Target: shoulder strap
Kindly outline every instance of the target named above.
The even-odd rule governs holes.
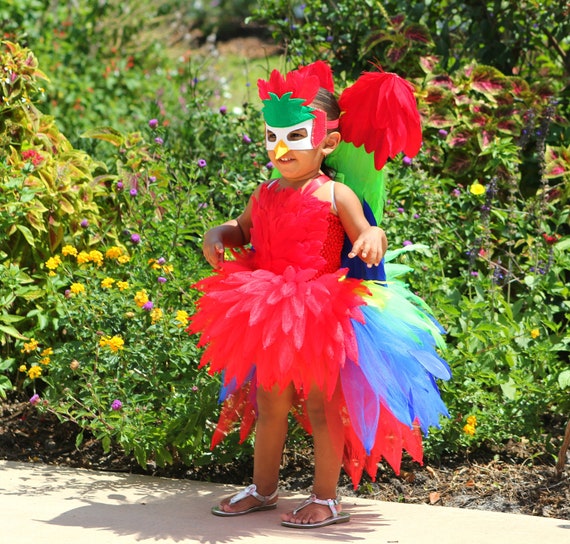
[[[303,193],[310,194],[332,179],[323,174],[313,179],[303,190]]]

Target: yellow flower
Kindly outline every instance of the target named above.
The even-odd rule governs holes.
[[[40,359],[40,363],[44,365],[48,365],[51,361],[50,357],[47,356]]]
[[[472,436],[474,435],[476,431],[475,426],[468,424],[466,424],[463,428],[464,433],[470,436]]]
[[[163,265],[162,269],[164,273],[172,273],[174,269],[175,268],[171,265]]]
[[[46,266],[49,270],[56,270],[61,263],[61,260],[59,256],[55,256],[48,259],[45,264]]]
[[[84,264],[89,262],[90,260],[89,254],[87,252],[83,251],[81,251],[76,257],[78,265],[79,264]]]
[[[179,328],[187,326],[188,322],[189,315],[186,311],[182,310],[176,311],[176,315],[175,319],[178,323],[178,325],[177,325]]]
[[[99,345],[102,347],[108,346],[111,351],[116,352],[124,348],[124,341],[121,336],[116,335],[112,337],[105,336],[99,341]]]
[[[103,255],[100,251],[96,250],[93,250],[89,252],[89,259],[90,261],[95,263],[97,266],[101,266],[103,263]]]
[[[135,295],[134,300],[138,307],[141,307],[149,301],[149,299],[146,290],[142,289],[144,290],[138,291]]]
[[[85,292],[85,288],[83,284],[75,282],[77,283],[71,283],[70,289],[71,293],[75,295]]]
[[[485,193],[486,191],[485,187],[481,184],[478,182],[476,182],[471,185],[469,189],[471,193],[477,196],[479,196]]]
[[[477,420],[476,416],[472,415],[468,417],[467,418],[467,424],[473,426],[474,428],[477,424]]]
[[[28,372],[28,377],[33,380],[37,379],[42,373],[42,369],[38,366],[32,366]]]
[[[530,333],[532,338],[535,339],[540,335],[540,330],[537,328],[533,328]]]
[[[33,338],[31,338],[29,342],[25,343],[24,344],[22,350],[21,348],[21,352],[30,353],[34,351],[38,348],[39,342]]]
[[[45,349],[41,352],[41,356],[48,356],[53,354],[53,348],[50,347]]]
[[[49,278],[50,277],[56,276],[56,274],[52,269],[48,274]]]
[[[26,372],[27,370],[27,368],[25,364],[24,364],[20,366],[19,369],[20,372]]]
[[[123,291],[129,288],[129,286],[128,282],[124,281],[118,281],[117,284],[116,284],[120,291]]]
[[[159,308],[153,308],[150,313],[151,319],[151,323],[154,324],[161,320],[163,316],[163,311]]]
[[[66,256],[70,255],[73,256],[77,256],[78,252],[76,248],[75,247],[70,245],[67,245],[62,248],[62,255]]]
[[[115,281],[114,279],[110,277],[107,277],[101,281],[101,287],[106,289],[111,288]]]
[[[130,261],[130,257],[127,255],[121,255],[117,260],[118,263],[121,264],[125,264],[129,262]]]
[[[118,259],[123,253],[123,249],[117,246],[113,246],[106,251],[105,256],[110,259]]]

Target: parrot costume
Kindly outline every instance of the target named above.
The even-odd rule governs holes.
[[[425,303],[398,281],[386,276],[384,264],[369,269],[359,258],[347,259],[350,246],[338,217],[331,212],[331,204],[313,197],[314,190],[331,178],[319,176],[302,191],[291,189],[276,190],[276,183],[264,183],[252,207],[251,248],[238,253],[211,276],[195,284],[202,293],[187,331],[200,336],[199,346],[205,347],[200,365],[223,376],[221,415],[212,439],[212,448],[239,424],[241,441],[249,436],[256,418],[256,388],[294,385],[297,398],[293,413],[310,434],[311,427],[303,405],[311,388],[316,385],[327,395],[326,411],[342,415],[344,434],[339,440],[344,468],[356,489],[365,470],[374,481],[379,463],[383,458],[399,473],[403,449],[417,462],[422,462],[422,434],[439,425],[439,417],[448,415],[435,379],[449,380],[452,372],[438,353],[444,348],[442,330]],[[338,127],[343,139],[325,163],[336,172],[335,181],[347,184],[361,199],[367,220],[374,226],[380,221],[384,202],[383,165],[402,151],[412,157],[421,149],[420,120],[411,84],[393,73],[375,72],[365,73],[340,95],[341,120],[328,120],[326,113],[311,105],[320,87],[333,92],[332,72],[326,63],[319,61],[284,75],[274,70],[267,81],[257,82],[266,124],[266,146],[279,157],[291,149],[316,148],[330,130]],[[299,127],[306,138],[287,142],[287,135]],[[399,252],[389,252],[387,260]]]

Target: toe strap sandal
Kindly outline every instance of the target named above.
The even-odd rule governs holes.
[[[336,499],[319,499],[313,494],[308,498],[297,508],[293,510],[292,515],[296,516],[298,512],[305,508],[311,504],[316,504],[324,506],[328,506],[331,512],[331,516],[319,522],[311,523],[297,523],[290,521],[282,521],[281,525],[287,527],[305,529],[310,529],[328,526],[329,525],[343,523],[350,521],[350,514],[343,511],[339,512],[336,507],[337,507],[340,501]]]
[[[214,506],[211,511],[215,515],[225,517],[244,515],[252,512],[270,510],[276,508],[278,504],[275,502],[270,504],[268,503],[278,496],[278,488],[272,494],[265,496],[258,493],[255,484],[252,484],[240,492],[235,495],[229,500],[228,504],[233,505],[250,496],[255,498],[260,504],[241,511],[229,512],[225,511],[219,506]]]

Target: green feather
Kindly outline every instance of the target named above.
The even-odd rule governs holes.
[[[385,195],[384,172],[377,170],[374,166],[374,154],[366,152],[363,146],[357,148],[352,144],[342,141],[324,162],[338,174],[336,179],[344,183],[353,190],[361,200],[366,200],[375,215],[377,222],[381,224],[385,202]]]

